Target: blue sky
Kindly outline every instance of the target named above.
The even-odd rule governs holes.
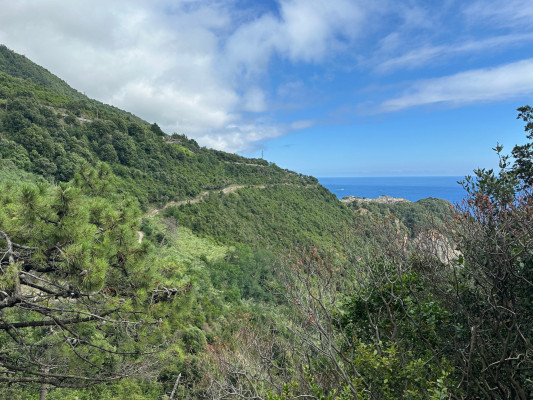
[[[149,1],[61,0],[0,2],[0,42],[34,60],[89,96],[123,108],[163,127],[166,132],[184,133],[196,139],[200,144],[249,156],[261,156],[285,168],[317,176],[387,176],[466,175],[477,167],[495,167],[497,160],[491,148],[501,142],[509,152],[514,144],[525,141],[522,123],[515,119],[517,107],[533,102],[533,2],[529,0],[415,1],[298,0],[256,1],[234,0],[161,0]]]

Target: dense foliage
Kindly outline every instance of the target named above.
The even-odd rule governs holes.
[[[212,194],[201,203],[183,205],[169,208],[165,214],[175,217],[179,224],[186,226],[201,235],[207,235],[227,244],[243,243],[265,247],[287,250],[291,248],[318,245],[324,250],[333,247],[334,234],[342,226],[352,219],[352,214],[329,191],[318,185],[309,186],[289,185],[269,185],[264,187],[247,187],[233,193],[225,194],[221,192]]]
[[[54,93],[63,94],[73,99],[81,100],[85,96],[73,89],[66,83],[45,69],[35,64],[22,55],[12,52],[5,45],[0,45],[0,70],[13,77],[29,80],[39,86],[51,89]]]
[[[151,125],[128,113],[86,98],[44,69],[2,47],[0,53],[0,174],[3,206],[0,221],[0,246],[2,250],[3,354],[0,376],[10,386],[0,386],[0,395],[14,398],[30,396],[40,389],[42,397],[119,398],[136,392],[140,398],[160,398],[163,391],[169,393],[176,376],[180,376],[180,388],[193,394],[200,377],[198,353],[204,350],[207,338],[222,327],[230,306],[240,307],[240,301],[273,302],[273,294],[266,288],[273,277],[271,265],[279,264],[275,255],[269,251],[247,246],[228,248],[197,237],[190,231],[161,216],[140,218],[139,203],[143,206],[172,199],[192,198],[206,191],[218,191],[234,184],[260,186],[285,183],[297,188],[316,183],[315,179],[283,170],[261,159],[247,159],[240,156],[203,148],[183,135],[166,136],[156,124]],[[79,390],[67,389],[117,380],[121,381]]]
[[[533,144],[531,141],[523,145],[516,145],[512,151],[512,155],[514,158],[513,171],[522,182],[523,186],[521,187],[531,188],[533,183]],[[525,106],[518,109],[519,113],[517,118],[522,119],[525,123],[526,138],[533,141],[533,108],[530,106]]]
[[[0,268],[2,272],[0,279],[0,342],[1,346],[0,365],[4,372],[0,377],[0,382],[41,383],[41,393],[47,393],[48,384],[58,387],[81,387],[138,373],[149,364],[149,357],[139,358],[145,352],[142,337],[149,333],[151,326],[137,317],[150,285],[144,263],[147,247],[137,243],[135,229],[138,224],[139,207],[131,198],[121,198],[109,191],[112,180],[109,170],[102,166],[99,170],[85,169],[71,183],[52,186],[42,183],[35,185],[6,181],[0,188]]]
[[[266,324],[262,317],[242,317],[234,323],[239,327],[226,344],[214,347],[209,362],[217,368],[207,392],[210,397],[289,399],[304,398],[327,399],[527,399],[533,397],[531,338],[531,305],[533,289],[533,219],[531,195],[508,168],[504,156],[500,173],[478,169],[476,176],[465,181],[467,197],[453,218],[436,227],[443,237],[453,235],[458,252],[444,259],[416,240],[407,247],[402,230],[394,218],[375,219],[373,224],[357,224],[342,235],[346,261],[328,259],[316,249],[305,251],[286,260],[279,281],[279,293],[284,305]]]
[[[414,238],[420,231],[425,230],[432,229],[437,226],[443,225],[448,217],[454,212],[451,204],[445,200],[433,198],[427,198],[413,202],[396,202],[391,204],[378,202],[360,201],[356,200],[347,204],[350,209],[355,210],[357,214],[361,219],[365,219],[370,223],[377,218],[397,218],[402,225],[406,228],[410,237]]]
[[[13,161],[18,168],[60,181],[68,181],[73,177],[76,166],[84,162],[94,165],[101,161],[108,163],[118,178],[117,183],[121,190],[137,197],[142,205],[197,196],[202,190],[220,188],[233,184],[250,184],[281,183],[304,184],[317,182],[314,178],[302,176],[282,169],[263,160],[249,159],[232,154],[201,148],[195,141],[176,134],[168,137],[155,123],[151,125],[128,113],[89,99],[68,87],[65,83],[23,57],[12,53],[4,47],[0,47],[0,157]],[[20,71],[14,76],[8,75],[13,70]]]

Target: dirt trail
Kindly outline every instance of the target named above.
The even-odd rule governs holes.
[[[246,187],[258,189],[265,189],[268,185],[231,185],[224,188],[206,191],[203,192],[196,197],[192,199],[183,200],[177,201],[173,201],[166,203],[163,207],[154,209],[146,213],[145,216],[152,217],[156,215],[160,212],[168,208],[168,207],[184,205],[185,204],[195,204],[200,202],[211,193],[214,193],[222,191],[225,194],[227,194]],[[138,243],[142,242],[144,235],[143,231],[137,231],[138,235]],[[306,186],[307,187],[317,186],[315,185],[311,184]],[[291,185],[293,184],[288,182],[284,185]]]
[[[220,190],[216,190],[206,191],[202,193],[196,197],[192,199],[183,200],[179,201],[173,201],[166,204],[161,208],[155,209],[150,211],[145,215],[152,217],[156,215],[161,211],[173,206],[178,206],[186,204],[195,204],[200,202],[212,192],[219,192],[221,191],[225,194],[227,194],[246,187],[263,189],[266,188],[266,185],[231,185]]]

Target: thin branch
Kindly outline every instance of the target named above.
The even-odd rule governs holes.
[[[39,321],[15,322],[7,324],[0,324],[0,330],[7,330],[13,328],[40,327],[49,326],[53,326],[57,325],[57,320],[53,320]],[[64,320],[60,320],[61,323],[66,325],[75,324],[101,319],[105,316],[111,314],[117,310],[111,310],[99,316],[94,315],[89,317],[81,318],[76,318]]]

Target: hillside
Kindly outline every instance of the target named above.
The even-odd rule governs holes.
[[[349,209],[354,210],[359,217],[369,219],[393,217],[398,219],[408,230],[411,238],[415,237],[419,231],[433,228],[450,222],[448,218],[452,213],[452,205],[446,200],[434,198],[426,198],[413,203],[406,201],[400,201],[387,203],[383,202],[365,200],[361,201],[356,200],[345,203]]]
[[[166,327],[155,336],[172,353],[160,355],[173,360],[172,367],[160,368],[149,384],[157,392],[171,385],[177,367],[198,362],[195,351],[189,350],[188,331],[201,342],[207,335],[211,342],[223,331],[221,323],[236,308],[242,309],[241,301],[257,302],[256,307],[268,307],[276,301],[269,287],[277,286],[275,272],[280,258],[274,253],[301,246],[311,247],[316,241],[324,250],[334,248],[332,236],[335,226],[351,220],[351,213],[313,178],[280,168],[264,159],[249,159],[233,154],[201,147],[183,134],[166,135],[160,128],[126,112],[87,98],[47,71],[22,56],[0,47],[0,186],[4,194],[0,218],[0,247],[12,243],[33,250],[14,256],[27,266],[26,273],[36,274],[32,280],[20,279],[21,291],[38,291],[44,296],[31,299],[45,309],[46,298],[60,287],[79,287],[80,293],[95,288],[104,300],[110,287],[117,286],[115,267],[124,263],[127,286],[121,288],[121,298],[140,312],[147,313],[148,320],[164,317]],[[25,354],[24,347],[14,346],[10,360],[23,356],[30,364],[22,363],[18,378],[50,387],[49,397],[67,393],[53,387],[83,386],[78,377],[62,382],[53,377],[39,379],[41,355]],[[88,364],[61,347],[65,342],[58,340],[51,351],[66,361],[73,373],[95,375],[102,366]],[[24,314],[9,308],[3,318],[14,321],[31,320],[28,326],[49,325],[60,316]],[[14,386],[3,388],[0,378],[0,393],[16,397],[25,391]],[[230,199],[244,199],[232,205],[213,207],[214,200],[226,196]],[[82,312],[89,312],[73,296],[65,304]],[[183,384],[193,388],[199,377],[195,374],[183,377]],[[122,390],[121,384],[98,389],[99,396],[117,390]],[[42,340],[29,336],[23,340],[26,346],[40,346]],[[10,344],[12,339],[0,330],[0,343]],[[66,331],[60,326],[65,335],[83,337],[82,331]],[[144,268],[130,275],[133,261]],[[131,380],[127,384],[140,389],[143,381]],[[111,245],[117,239],[116,247],[100,249],[102,241]],[[82,232],[97,231],[94,242]],[[2,261],[2,268],[12,265],[9,258]],[[204,217],[191,219],[190,214],[200,212]],[[56,261],[47,264],[45,260],[51,253]],[[10,297],[11,286],[0,283]],[[88,350],[94,342],[87,336]],[[146,336],[142,345],[149,345],[150,339]],[[27,256],[43,260],[30,262]],[[128,343],[128,336],[122,336],[122,343]],[[98,236],[109,229],[109,236]],[[61,376],[62,367],[55,370]]]
[[[253,159],[202,147],[182,134],[166,135],[158,125],[86,97],[28,59],[0,46],[0,398],[55,400],[257,399],[272,400],[321,399],[527,399],[533,395],[531,344],[533,221],[531,189],[511,171],[504,157],[502,171],[476,169],[476,179],[466,180],[467,198],[458,211],[439,198],[387,204],[368,202],[342,203],[312,177],[283,169],[263,159]],[[532,133],[533,110],[525,106],[519,115]]]
[[[3,47],[0,50],[0,115],[3,135],[0,144],[0,154],[4,160],[11,160],[18,168],[58,181],[67,181],[73,178],[75,166],[85,162],[94,165],[98,162],[107,162],[119,179],[119,190],[134,194],[143,206],[153,203],[161,203],[197,196],[202,190],[220,188],[233,184],[244,185],[248,184],[281,183],[301,184],[316,183],[315,179],[284,170],[264,160],[250,159],[231,154],[200,147],[196,142],[182,135],[167,136],[155,123],[151,125],[128,113],[89,99],[67,86],[64,82],[22,56],[17,55]]]
[[[38,85],[46,88],[58,93],[63,94],[74,100],[89,100],[86,97],[71,87],[65,82],[45,69],[37,65],[25,57],[10,50],[5,45],[0,45],[0,71],[4,72],[9,75],[16,78],[26,79]]]

